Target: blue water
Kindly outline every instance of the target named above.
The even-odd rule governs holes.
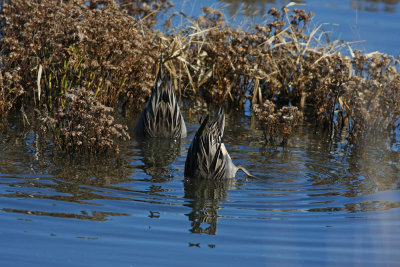
[[[188,125],[188,137],[175,143],[154,140],[149,142],[133,139],[122,144],[119,155],[111,157],[98,156],[90,158],[82,156],[68,157],[42,144],[34,133],[17,125],[0,136],[0,266],[275,266],[279,265],[304,266],[397,266],[400,259],[398,251],[400,247],[400,161],[399,140],[373,139],[349,148],[342,142],[333,143],[317,134],[307,124],[299,126],[286,147],[266,148],[260,140],[261,132],[254,127],[254,122],[248,112],[244,115],[228,112],[224,142],[234,162],[243,165],[257,177],[248,179],[242,172],[232,180],[185,182],[183,173],[187,150],[198,126],[197,119],[200,111]],[[399,13],[400,5],[395,5],[395,12],[385,12],[381,3],[377,12],[352,9],[349,1],[307,1],[308,9],[316,13],[315,23],[330,22],[339,24],[333,33],[351,41],[362,39],[367,40],[359,46],[367,52],[378,50],[393,54],[399,52],[400,24],[394,22]],[[189,121],[188,112],[184,111],[185,119]]]
[[[295,8],[304,9],[315,14],[311,23],[310,31],[324,23],[323,27],[330,35],[331,40],[341,40],[351,43],[352,49],[359,49],[366,53],[377,51],[397,56],[400,54],[400,28],[399,24],[400,14],[400,6],[397,1],[390,1],[394,4],[386,4],[378,1],[346,0],[302,0],[301,4],[292,6],[291,9]],[[234,1],[224,0],[217,2],[212,0],[200,1],[197,0],[193,1],[182,1],[182,4],[176,4],[176,9],[182,11],[190,16],[198,16],[201,12],[201,7],[206,6],[211,6],[217,8],[222,8],[225,12],[226,19],[245,28],[248,23],[262,23],[271,19],[263,11],[267,12],[271,7],[280,8],[289,3],[290,1],[281,0],[277,1],[268,0],[262,1]]]
[[[312,265],[395,265],[400,259],[397,249],[400,245],[399,180],[399,154],[371,146],[363,146],[362,151],[348,154],[339,149],[330,149],[328,143],[313,135],[307,126],[300,127],[286,148],[264,149],[255,136],[261,133],[250,128],[250,118],[228,115],[225,142],[234,162],[245,166],[258,177],[248,179],[242,173],[235,179],[223,181],[200,181],[193,184],[184,182],[183,171],[186,152],[197,125],[189,122],[189,136],[179,144],[157,142],[153,145],[134,141],[127,142],[117,158],[71,158],[49,153],[35,158],[35,137],[28,133],[2,139],[0,154],[1,243],[0,260],[3,266],[68,266],[72,265],[129,266],[215,266]],[[176,151],[177,158],[171,158],[167,151]],[[360,154],[364,157],[355,160]]]

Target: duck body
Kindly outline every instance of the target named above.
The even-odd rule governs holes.
[[[252,176],[247,170],[240,166],[236,166],[229,155],[222,140],[225,123],[225,116],[223,111],[221,108],[218,112],[216,117],[210,122],[208,114],[201,122],[201,125],[196,133],[192,142],[189,148],[185,165],[185,177],[193,178],[214,179],[234,178],[239,169],[243,170],[247,175]]]
[[[185,123],[179,107],[176,95],[169,81],[167,81],[164,73],[162,60],[161,58],[159,70],[155,84],[152,89],[151,95],[135,127],[135,132],[137,136],[150,137],[156,137],[176,139],[186,137],[187,131]]]

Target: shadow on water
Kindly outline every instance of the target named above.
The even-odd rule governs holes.
[[[228,190],[234,189],[236,180],[234,179],[213,180],[207,179],[185,179],[184,184],[185,198],[192,200],[186,205],[192,209],[190,213],[186,214],[191,222],[191,227],[190,231],[193,233],[203,233],[211,235],[217,235],[217,225],[219,216],[218,211],[220,207],[219,202],[225,200],[228,195]]]

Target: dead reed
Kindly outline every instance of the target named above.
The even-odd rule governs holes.
[[[88,151],[92,153],[100,153],[109,151],[118,150],[118,145],[114,139],[120,139],[125,140],[131,138],[127,132],[127,126],[115,123],[113,115],[113,109],[102,104],[94,98],[94,92],[83,88],[70,88],[63,96],[65,103],[62,107],[61,105],[52,117],[40,113],[40,117],[43,124],[42,131],[50,133],[50,136],[54,143],[63,150],[69,152],[83,152]]]
[[[255,114],[260,123],[264,135],[264,139],[268,145],[276,145],[285,144],[290,136],[293,130],[298,123],[302,116],[302,114],[297,107],[291,106],[285,106],[277,110],[276,109],[275,105],[272,101],[266,100],[262,105],[254,104],[253,109]]]
[[[3,119],[12,110],[39,111],[44,130],[53,133],[53,139],[63,150],[74,151],[86,150],[95,153],[117,148],[113,139],[126,137],[125,128],[114,123],[112,108],[125,114],[129,111],[140,111],[148,97],[155,77],[158,59],[163,52],[167,57],[165,65],[177,94],[188,99],[195,99],[214,104],[228,104],[235,107],[243,108],[246,101],[250,101],[252,107],[260,121],[266,140],[286,139],[300,118],[300,111],[332,135],[341,135],[354,142],[364,133],[373,129],[393,130],[397,127],[400,111],[399,99],[400,79],[398,68],[398,59],[381,53],[363,54],[358,51],[353,51],[348,43],[341,41],[331,41],[321,25],[313,29],[308,28],[313,14],[300,9],[291,9],[290,5],[279,10],[274,8],[269,11],[270,19],[264,23],[245,30],[228,25],[220,11],[203,7],[203,15],[192,19],[183,14],[172,14],[186,17],[187,25],[171,25],[171,17],[162,23],[166,27],[163,31],[155,28],[160,14],[168,12],[173,3],[162,0],[145,1],[129,0],[120,1],[108,0],[63,0],[2,0],[0,18],[0,110]],[[111,130],[101,131],[90,131],[107,124]],[[341,55],[342,49],[348,49],[350,57]],[[100,115],[95,119],[95,108]],[[48,108],[48,115],[43,115]]]

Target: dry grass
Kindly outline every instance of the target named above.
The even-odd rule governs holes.
[[[100,153],[118,149],[118,145],[114,139],[120,139],[125,140],[130,138],[125,125],[115,123],[113,115],[113,109],[102,104],[94,98],[94,93],[84,88],[75,89],[71,88],[63,96],[65,103],[64,107],[59,107],[58,111],[54,113],[54,117],[45,113],[39,115],[43,123],[42,132],[49,132],[51,137],[55,144],[63,150],[69,152],[83,152],[87,150],[92,153]]]
[[[261,105],[255,104],[253,108],[257,118],[259,121],[263,131],[265,141],[270,145],[285,144],[290,135],[295,127],[298,123],[302,116],[301,112],[299,111],[297,107],[291,106],[285,106],[277,110],[273,102],[267,100]]]
[[[398,59],[378,53],[364,55],[357,51],[353,51],[348,43],[341,41],[331,41],[323,25],[310,30],[308,25],[314,15],[299,9],[289,9],[291,4],[279,10],[274,8],[269,11],[269,21],[244,30],[228,25],[220,11],[203,7],[203,15],[192,19],[183,14],[175,14],[186,18],[187,25],[171,25],[171,17],[163,23],[167,29],[163,31],[154,29],[160,14],[166,12],[173,4],[164,0],[144,1],[129,0],[117,2],[113,0],[92,1],[80,0],[66,1],[40,0],[2,0],[1,4],[0,25],[1,32],[0,45],[0,111],[3,118],[11,111],[25,110],[26,114],[36,109],[43,115],[44,108],[49,110],[48,118],[54,119],[58,133],[63,133],[62,114],[70,113],[83,119],[79,122],[72,117],[68,122],[90,128],[90,120],[84,117],[83,112],[74,113],[74,108],[81,108],[73,100],[82,98],[88,106],[81,110],[89,111],[93,106],[103,106],[102,120],[108,121],[116,113],[110,113],[107,107],[126,113],[141,110],[150,93],[155,76],[158,59],[163,52],[167,57],[165,65],[178,96],[219,105],[224,104],[240,108],[248,101],[257,112],[266,139],[287,138],[300,117],[293,106],[315,120],[317,126],[328,130],[331,135],[342,135],[355,142],[364,132],[374,129],[391,130],[396,129],[400,111],[399,100],[400,81],[398,69]],[[120,128],[120,132],[89,134],[81,140],[82,144],[67,137],[67,133],[53,135],[54,140],[60,140],[60,148],[72,151],[88,150],[94,153],[96,142],[90,142],[89,138],[104,139],[104,151],[117,146],[109,140],[125,136]],[[289,124],[281,124],[287,108],[294,117]],[[348,49],[351,57],[341,56],[342,49]],[[276,110],[269,114],[265,105]],[[275,116],[275,122],[269,121],[268,116]],[[46,123],[44,128],[51,132]]]

